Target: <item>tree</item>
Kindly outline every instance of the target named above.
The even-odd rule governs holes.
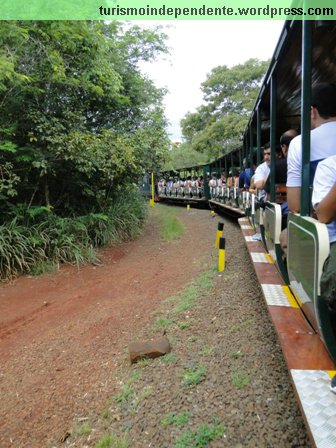
[[[233,67],[221,66],[214,68],[202,86],[203,96],[205,104],[198,108],[197,113],[189,114],[182,120],[181,125],[184,137],[194,150],[207,154],[209,158],[215,158],[228,152],[239,145],[250,114],[259,91],[262,80],[268,66],[269,62],[252,59]]]
[[[126,28],[119,22],[110,23],[87,21],[70,22],[48,21],[23,21],[9,22],[3,21],[0,31],[0,164],[0,207],[7,212],[14,203],[23,203],[28,207],[35,205],[47,206],[62,214],[80,213],[101,208],[108,200],[113,189],[121,183],[132,180],[142,171],[164,160],[169,147],[161,103],[163,91],[156,88],[150,80],[143,76],[138,68],[139,61],[154,58],[158,53],[167,51],[164,42],[166,36],[158,30],[145,30],[135,26]]]

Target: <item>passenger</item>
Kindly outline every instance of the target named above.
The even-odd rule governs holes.
[[[255,175],[253,175],[250,180],[250,185],[249,190],[248,190],[250,194],[254,194],[257,195],[257,189],[255,187]]]
[[[328,229],[330,248],[330,253],[324,265],[320,283],[321,289],[321,295],[327,300],[329,309],[336,313],[336,155],[327,158],[319,163],[317,167],[313,185],[312,203],[319,221],[326,224]]]
[[[310,152],[311,172],[311,184],[313,179],[314,169],[319,161],[336,154],[336,85],[329,83],[320,83],[312,87],[311,116],[311,148]],[[297,136],[291,142],[289,147],[287,163],[288,163],[287,176],[287,196],[289,209],[294,212],[300,212],[301,171],[302,165],[301,140],[301,136]]]
[[[239,174],[238,170],[234,168],[233,171],[233,186],[234,188],[238,188],[239,184]]]
[[[336,155],[327,158],[319,163],[316,169],[313,186],[312,204],[316,213],[318,220],[323,223],[327,224],[330,247],[329,255],[325,261],[320,281],[321,296],[326,302],[331,315],[331,319],[335,321],[336,315]],[[336,374],[331,381],[331,391],[336,393]]]
[[[336,85],[329,83],[320,83],[312,87],[311,114],[311,127],[310,172],[310,182],[313,182],[314,175],[317,164],[322,160],[332,155],[336,155]],[[292,140],[289,145],[287,163],[287,199],[289,210],[295,212],[300,212],[301,180],[302,160],[301,143],[301,136],[299,135]],[[287,248],[287,232],[286,229],[281,233],[280,243],[283,250],[286,254]]]
[[[275,172],[274,176],[275,180],[275,184],[286,184],[287,180],[287,158],[289,145],[291,141],[294,137],[298,136],[298,131],[294,129],[290,129],[282,134],[280,138],[280,147],[276,157],[275,164]],[[287,227],[287,218],[289,211],[287,200],[284,200],[281,204],[280,202],[282,217],[282,230]],[[269,175],[264,188],[268,195],[270,192],[270,175]],[[278,155],[279,151],[281,153],[281,157]]]
[[[240,173],[239,176],[238,182],[238,186],[240,189],[244,189],[249,188],[250,182],[250,168],[247,167],[247,161],[245,157],[243,160],[243,168]]]
[[[212,177],[209,182],[210,194],[212,198],[214,197],[216,193],[217,183],[217,177],[216,173],[212,173]]]
[[[254,185],[258,192],[258,198],[261,202],[265,200],[267,195],[264,189],[265,184],[270,172],[270,156],[271,158],[270,142],[267,142],[264,146],[264,161],[256,168],[254,178]]]

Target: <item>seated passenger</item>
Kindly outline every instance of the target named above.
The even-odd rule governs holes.
[[[330,253],[324,264],[320,285],[321,289],[321,296],[327,301],[329,309],[336,313],[336,155],[327,158],[319,163],[316,170],[313,186],[312,204],[315,210],[318,220],[327,225],[330,245]]]
[[[316,170],[313,186],[312,204],[315,210],[318,220],[323,223],[327,224],[329,237],[330,249],[329,255],[325,261],[320,281],[321,296],[326,302],[329,310],[334,320],[336,312],[336,155],[327,158],[319,163]],[[331,391],[336,393],[336,374],[331,381]]]
[[[331,83],[320,83],[312,87],[311,114],[311,126],[312,130],[310,134],[311,142],[310,156],[311,176],[311,183],[313,180],[313,174],[318,162],[328,157],[336,154],[336,85]],[[301,136],[297,136],[290,143],[288,154],[287,197],[290,211],[300,212],[301,177],[302,165]]]
[[[265,184],[270,172],[270,156],[271,158],[270,142],[267,142],[264,146],[264,162],[262,163],[256,168],[254,176],[254,185],[258,192],[258,197],[259,201],[264,201],[266,198],[266,192],[264,189]]]
[[[275,174],[274,176],[275,180],[275,184],[281,184],[286,185],[287,179],[287,158],[289,145],[292,139],[298,135],[298,131],[294,129],[290,129],[281,135],[280,140],[280,152],[278,150],[275,163]],[[289,211],[287,200],[285,200],[280,203],[281,207],[282,219],[282,230],[287,227],[287,219]],[[270,174],[265,184],[265,191],[269,194],[270,192]],[[281,158],[278,154],[281,153]]]
[[[250,187],[251,169],[247,167],[247,161],[245,157],[243,160],[243,168],[239,175],[238,182],[238,187],[241,189],[247,189]]]

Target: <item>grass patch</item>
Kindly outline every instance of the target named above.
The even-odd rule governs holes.
[[[214,347],[204,346],[202,350],[199,353],[200,357],[201,356],[211,355],[214,351]]]
[[[188,430],[182,433],[174,444],[174,448],[205,448],[210,442],[219,438],[224,434],[225,430],[223,426],[216,422],[216,423],[210,425],[206,424],[201,424],[197,431]]]
[[[48,260],[37,260],[33,265],[29,266],[28,270],[28,274],[30,275],[37,276],[43,274],[54,272],[58,269],[58,265],[52,261]]]
[[[185,411],[177,414],[172,412],[167,414],[161,421],[162,426],[166,427],[170,425],[173,425],[178,427],[182,427],[186,425],[189,421],[192,415],[190,411]]]
[[[237,359],[243,356],[243,353],[240,351],[233,351],[235,352],[230,352],[229,355],[229,357],[233,359]]]
[[[139,399],[147,399],[152,395],[153,391],[151,386],[146,386],[141,390]]]
[[[88,436],[92,431],[92,427],[90,423],[88,422],[86,422],[82,424],[75,429],[75,435],[78,437],[84,436]]]
[[[198,384],[204,380],[206,376],[206,370],[205,366],[201,365],[193,365],[195,366],[186,367],[183,376],[183,385],[192,387]]]
[[[184,232],[184,226],[182,222],[175,216],[161,216],[160,219],[162,227],[161,230],[161,234],[164,240],[167,241],[172,241],[178,239]]]
[[[150,359],[146,358],[142,358],[144,359],[140,359],[137,363],[137,366],[141,368],[142,368],[146,367],[150,365]]]
[[[241,371],[236,371],[231,374],[231,380],[233,385],[238,389],[242,389],[246,387],[251,383],[251,379],[247,372]]]
[[[134,369],[130,374],[130,377],[128,381],[128,384],[130,384],[141,379],[142,375],[142,372],[138,370]]]
[[[173,363],[175,363],[177,359],[175,354],[171,353],[169,353],[161,357],[161,361],[166,364]]]
[[[213,270],[209,270],[200,274],[199,278],[198,279],[198,283],[201,288],[205,290],[211,289],[213,287],[214,283],[214,276],[215,274]]]
[[[176,320],[177,319],[171,319],[163,317],[159,317],[152,326],[152,329],[155,331],[162,331],[166,330],[171,326],[175,324]]]
[[[180,329],[185,330],[183,329],[188,329],[190,327],[190,323],[188,322],[180,322],[178,325]]]
[[[165,241],[172,241],[177,239],[183,234],[185,229],[183,224],[181,220],[176,216],[178,210],[172,209],[166,209],[168,208],[158,206],[154,211],[154,215],[159,219],[161,226],[161,235]]]
[[[136,407],[137,403],[137,399],[135,393],[133,389],[129,384],[124,384],[121,391],[115,398],[115,400],[121,407],[125,408],[132,407]]]
[[[240,324],[236,324],[230,327],[230,331],[231,333],[235,333],[242,330],[244,328],[255,323],[255,319],[253,318],[249,318],[251,319],[248,319],[239,323]]]
[[[128,441],[126,436],[124,436],[118,437],[112,434],[109,434],[104,436],[96,443],[95,448],[128,448],[129,446]]]
[[[197,341],[197,337],[195,336],[190,336],[187,340],[188,343],[191,344],[196,342]]]
[[[199,298],[200,292],[200,291],[196,284],[192,283],[183,290],[180,296],[179,302],[177,306],[175,307],[174,311],[178,313],[181,313],[190,309],[196,306]]]

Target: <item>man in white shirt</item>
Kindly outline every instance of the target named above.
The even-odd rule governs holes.
[[[330,244],[330,253],[324,264],[320,282],[321,296],[326,303],[329,311],[328,315],[331,326],[335,333],[336,305],[336,155],[324,159],[317,165],[313,187],[312,203],[319,221],[323,223],[327,224]],[[336,394],[336,374],[331,380],[331,390]]]
[[[264,146],[264,162],[259,165],[256,169],[254,175],[254,184],[255,188],[259,190],[258,193],[258,199],[266,199],[267,194],[265,190],[263,189],[265,185],[267,179],[270,173],[270,163],[271,155],[270,142],[267,142]]]
[[[311,147],[310,156],[312,180],[317,163],[329,156],[336,155],[336,85],[329,83],[321,83],[313,86],[312,91],[311,122]],[[300,212],[301,177],[302,163],[301,136],[297,136],[291,142],[289,147],[287,163],[287,198],[290,211]]]

